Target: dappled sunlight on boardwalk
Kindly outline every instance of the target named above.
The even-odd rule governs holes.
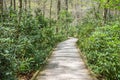
[[[92,77],[91,77],[89,72],[85,66],[84,63],[81,58],[79,54],[78,50],[75,45],[75,44],[77,40],[76,38],[71,38],[67,40],[63,42],[62,42],[59,44],[58,45],[54,52],[53,53],[52,57],[49,60],[48,64],[45,69],[46,70],[44,70],[41,72],[39,74],[37,78],[37,80],[93,80]]]

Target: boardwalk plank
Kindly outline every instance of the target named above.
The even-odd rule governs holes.
[[[59,44],[58,45],[54,52],[53,53],[52,57],[49,60],[49,62],[45,69],[46,70],[44,70],[40,73],[39,74],[37,78],[37,80],[93,80],[92,77],[91,77],[89,72],[85,66],[84,62],[83,61],[79,54],[79,52],[75,45],[75,44],[77,40],[76,38],[71,38],[67,40],[63,42],[62,42]]]

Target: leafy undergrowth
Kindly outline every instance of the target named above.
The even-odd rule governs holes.
[[[82,27],[80,27],[78,35],[79,39],[78,44],[80,48],[86,57],[87,59],[88,65],[95,74],[97,74],[97,76],[99,80],[103,79],[108,80],[120,80],[120,54],[119,56],[120,50],[120,23],[118,22],[113,22],[109,25],[106,25],[102,27],[95,27],[95,26],[93,23],[92,25],[89,23],[85,24],[84,23]]]
[[[20,23],[18,21],[17,15],[14,11],[14,13],[11,13],[11,15],[10,19],[4,19],[4,23],[0,23],[0,80],[17,80],[16,78],[20,75],[28,75],[29,73],[32,73],[37,70],[41,67],[46,63],[45,59],[50,55],[50,51],[53,49],[56,44],[57,43],[65,39],[66,37],[67,36],[60,34],[62,33],[55,33],[55,27],[51,27],[49,27],[49,20],[45,18],[39,14],[38,15],[38,11],[36,15],[37,16],[33,16],[29,13],[22,14],[22,17]],[[53,23],[52,23],[52,26],[55,24]],[[30,76],[31,74],[29,75]]]

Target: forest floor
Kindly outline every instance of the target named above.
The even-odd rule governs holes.
[[[76,44],[77,40],[76,38],[71,38],[67,40],[58,44],[57,48],[56,48],[51,57],[49,60],[49,61],[44,70],[39,73],[36,79],[37,80],[94,80],[90,74],[89,70],[86,67],[84,61],[83,62],[81,55],[80,57],[80,53],[75,44]]]

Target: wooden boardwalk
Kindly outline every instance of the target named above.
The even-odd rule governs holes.
[[[49,60],[48,64],[43,71],[39,73],[36,79],[37,80],[94,80],[90,75],[90,74],[86,67],[85,66],[85,65],[82,59],[79,54],[79,52],[75,45],[75,44],[77,40],[76,38],[71,38],[67,40],[63,42],[62,42],[59,44],[58,45],[54,52],[53,53],[53,54]]]

